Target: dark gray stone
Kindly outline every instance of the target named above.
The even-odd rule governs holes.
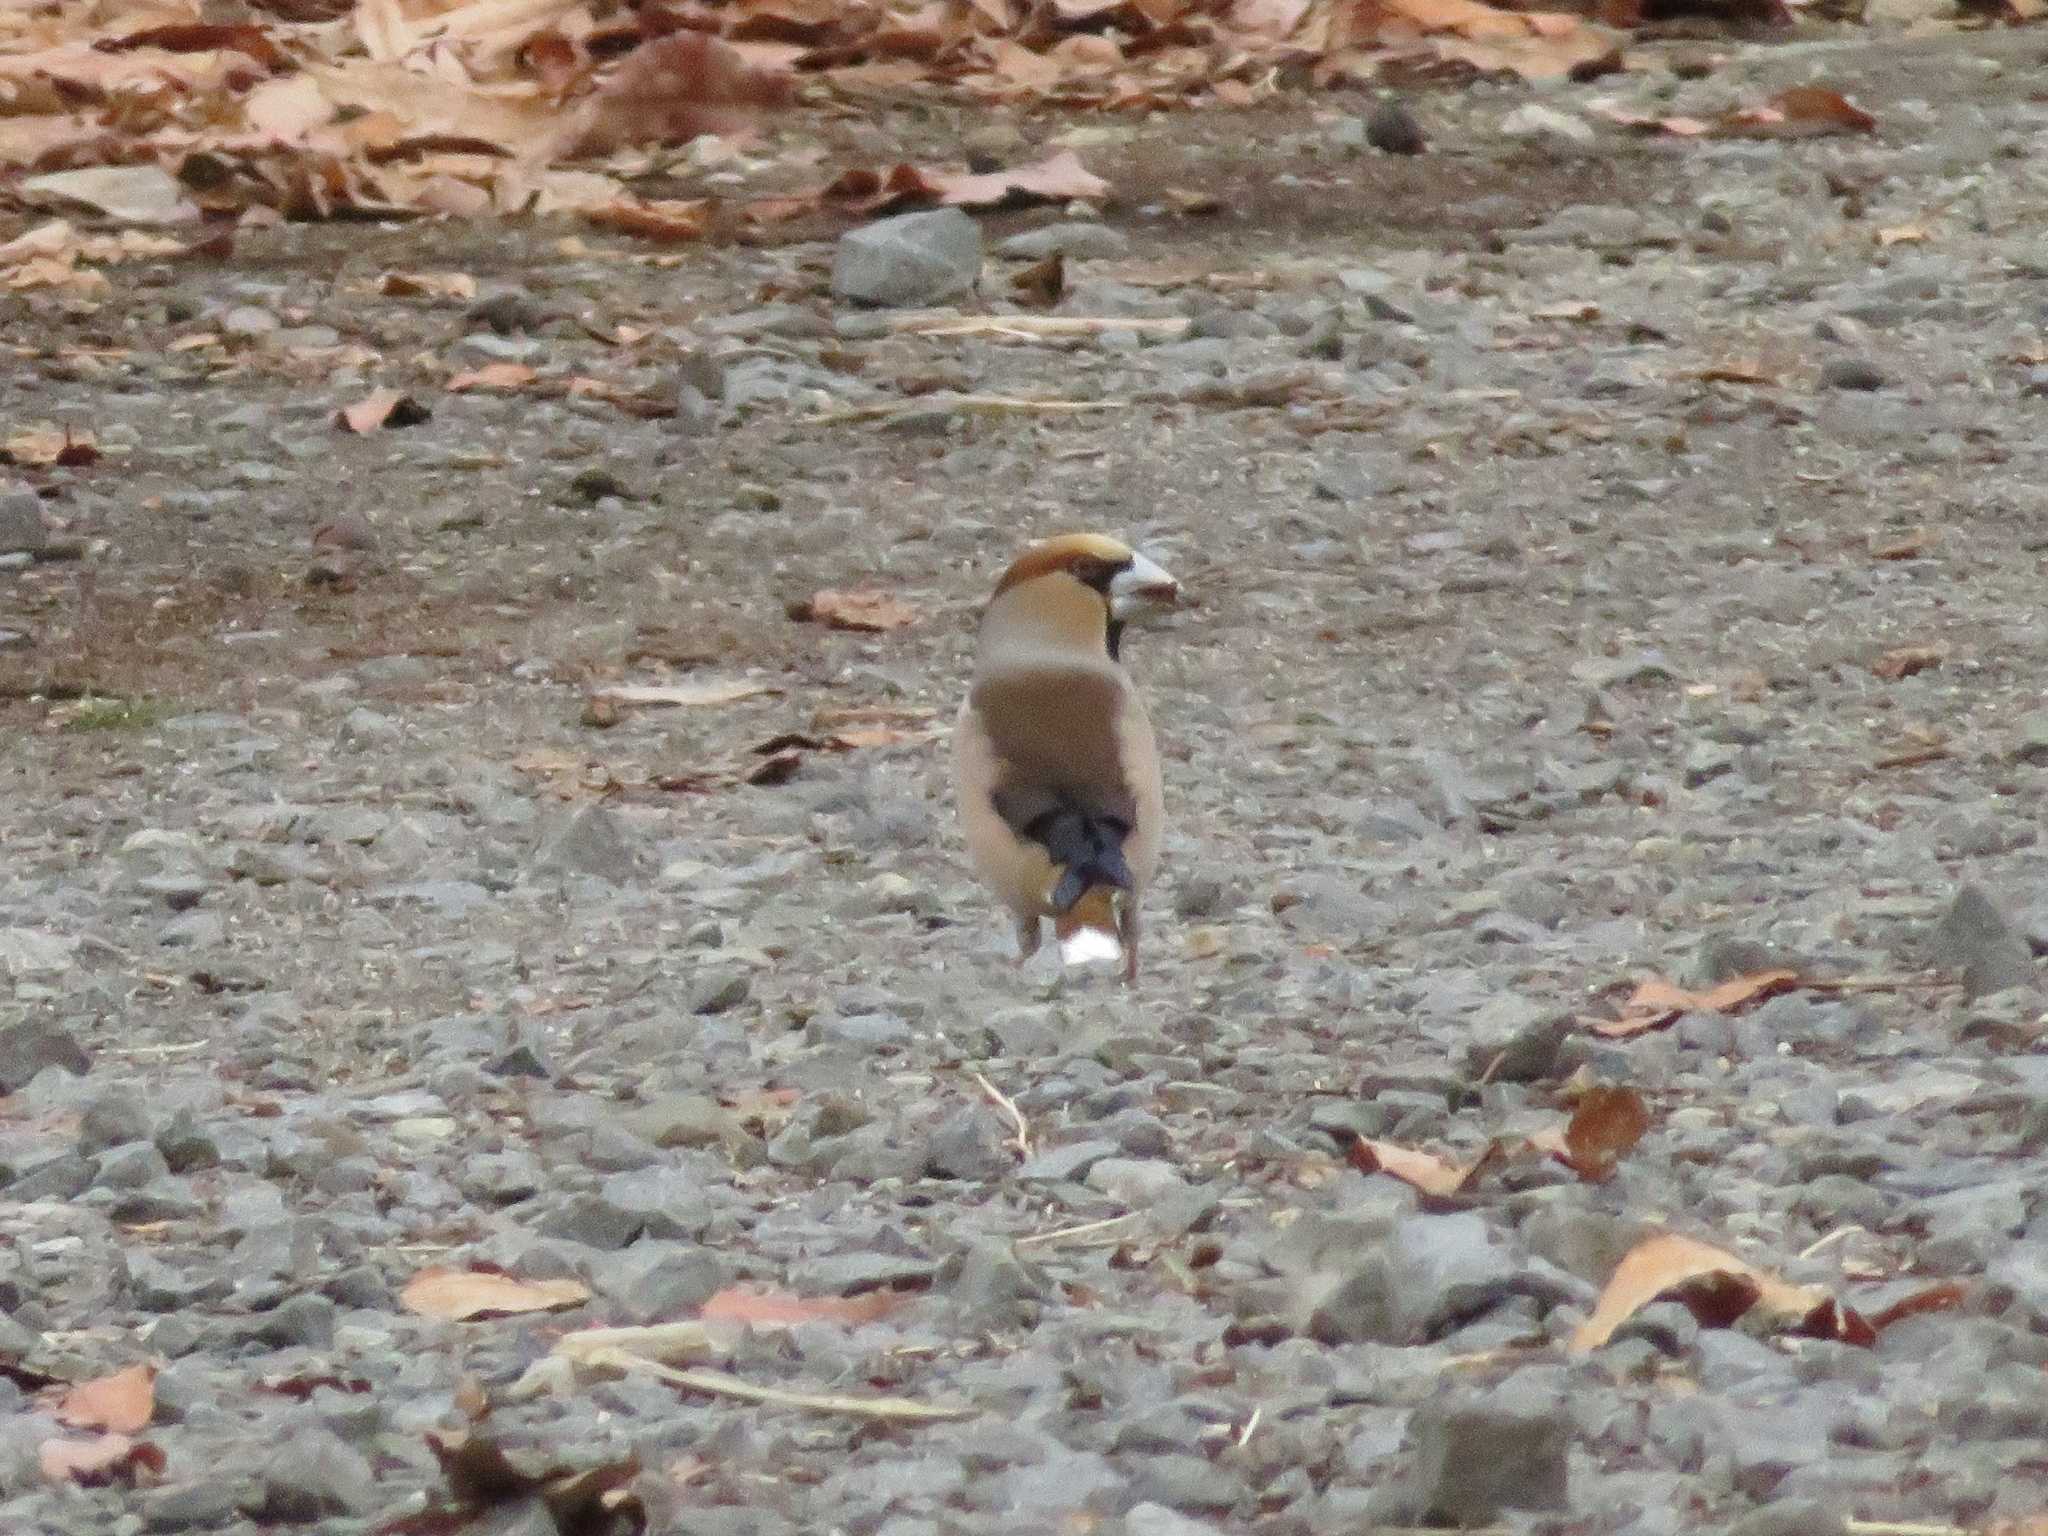
[[[1972,1000],[2013,987],[2033,985],[2035,977],[2031,951],[2023,934],[1987,892],[1973,884],[1963,886],[1931,936],[1930,957],[1936,966],[1961,976],[1966,999]]]
[[[1478,1526],[1494,1522],[1507,1510],[1561,1510],[1568,1507],[1568,1463],[1570,1424],[1563,1414],[1509,1413],[1475,1399],[1429,1402],[1416,1409],[1409,1426],[1413,1458],[1399,1501],[1424,1521]]]
[[[244,1501],[243,1508],[259,1518],[287,1523],[304,1523],[334,1517],[367,1513],[376,1503],[374,1473],[365,1456],[324,1428],[294,1427],[260,1472],[255,1497]]]
[[[19,1094],[44,1067],[56,1067],[81,1078],[92,1069],[92,1059],[74,1034],[30,1017],[10,1024],[0,1024],[0,1094]]]
[[[831,287],[836,297],[858,303],[891,307],[937,305],[970,292],[979,281],[982,261],[982,235],[974,219],[955,207],[882,219],[842,235],[835,250]]]

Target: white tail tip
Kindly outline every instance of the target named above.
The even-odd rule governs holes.
[[[1058,941],[1063,964],[1072,965],[1111,962],[1120,962],[1123,958],[1123,946],[1114,935],[1099,928],[1083,926]]]

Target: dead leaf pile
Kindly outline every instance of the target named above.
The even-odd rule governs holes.
[[[1592,1313],[1570,1340],[1570,1350],[1581,1353],[1599,1348],[1635,1313],[1656,1300],[1673,1300],[1685,1306],[1705,1327],[1729,1327],[1749,1315],[1773,1330],[1869,1347],[1885,1328],[1905,1317],[1954,1308],[1965,1298],[1961,1285],[1943,1281],[1866,1315],[1842,1302],[1823,1287],[1795,1285],[1706,1242],[1679,1234],[1662,1232],[1645,1240],[1624,1256],[1603,1290]]]
[[[852,103],[936,84],[990,102],[1143,110],[1199,99],[1244,106],[1293,83],[1327,86],[1382,77],[1586,76],[1619,66],[1618,33],[1572,14],[1456,0],[983,0],[943,5],[901,0],[839,5],[812,0],[689,0],[657,7],[610,0],[389,0],[242,10],[226,21],[199,0],[168,0],[113,15],[97,0],[0,8],[0,165],[19,173],[12,186],[31,206],[166,227],[261,207],[293,216],[582,212],[653,238],[691,239],[709,224],[710,205],[647,202],[626,192],[624,178],[658,166],[656,150],[711,134],[733,139],[794,100],[800,80]],[[1017,197],[1093,196],[1059,159],[989,179],[896,168],[850,196],[985,204]],[[816,205],[801,197],[757,210],[763,220]],[[60,256],[33,279],[59,278]]]

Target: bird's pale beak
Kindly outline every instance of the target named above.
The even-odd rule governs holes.
[[[1112,612],[1119,619],[1125,619],[1142,610],[1174,607],[1179,600],[1179,586],[1175,578],[1162,567],[1142,555],[1135,555],[1130,566],[1116,575],[1109,584]]]

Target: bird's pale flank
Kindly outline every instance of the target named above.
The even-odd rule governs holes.
[[[1028,545],[1006,569],[982,615],[975,671],[955,729],[955,786],[967,844],[977,872],[1016,920],[1021,961],[1035,953],[1050,918],[1066,964],[1121,960],[1126,981],[1137,973],[1140,901],[1158,863],[1164,814],[1160,769],[1150,719],[1119,658],[1124,625],[1131,617],[1176,603],[1179,587],[1163,568],[1113,538],[1074,533]]]

